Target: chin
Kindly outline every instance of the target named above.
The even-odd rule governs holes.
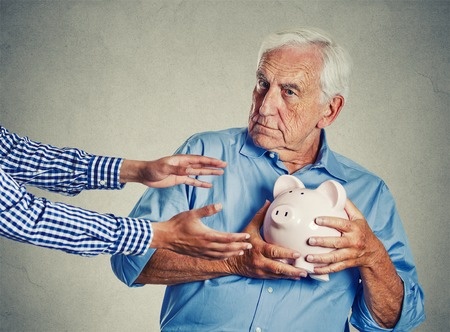
[[[263,134],[250,134],[251,138],[252,137],[254,144],[258,146],[267,150],[269,150],[275,147],[274,142],[275,141],[274,138]]]

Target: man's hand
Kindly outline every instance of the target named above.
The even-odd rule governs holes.
[[[252,247],[250,243],[246,242],[250,235],[246,233],[229,233],[216,231],[206,226],[201,222],[200,218],[210,216],[220,211],[222,208],[220,204],[206,206],[201,208],[183,212],[175,216],[168,221],[153,223],[152,226],[154,234],[150,247],[155,248],[163,248],[171,250],[181,254],[188,255],[205,259],[226,259],[238,255],[243,255],[244,251]]]
[[[345,207],[349,220],[337,218],[323,217],[317,219],[316,224],[324,226],[332,227],[342,232],[342,237],[313,237],[309,239],[309,244],[337,249],[329,254],[313,255],[307,255],[306,260],[312,263],[322,263],[330,265],[314,269],[314,272],[318,274],[337,272],[352,267],[359,267],[364,293],[364,298],[370,312],[377,323],[383,328],[393,328],[397,323],[400,317],[404,294],[403,284],[388,253],[381,242],[372,231],[364,217],[351,201],[347,200]]]
[[[228,266],[230,274],[235,274],[247,277],[269,279],[293,279],[297,280],[307,275],[306,271],[294,267],[288,264],[278,261],[281,259],[295,259],[300,257],[300,253],[289,249],[267,243],[261,238],[260,231],[264,218],[265,214],[271,202],[266,201],[265,205],[258,211],[252,220],[244,230],[244,232],[249,233],[250,237],[249,241],[253,247],[251,250],[246,251],[243,255],[230,258],[224,263]]]
[[[124,160],[120,172],[120,183],[134,182],[138,182],[150,187],[157,188],[163,188],[183,184],[201,187],[210,188],[212,184],[198,180],[190,176],[205,175],[219,175],[223,174],[223,169],[227,164],[223,161],[205,156],[195,155],[176,155],[167,157],[152,161],[146,161]]]
[[[308,262],[326,264],[326,266],[315,268],[314,272],[318,274],[332,273],[353,267],[372,267],[376,265],[381,257],[385,254],[385,249],[383,245],[371,230],[367,222],[362,214],[349,199],[344,207],[350,220],[334,217],[320,217],[315,220],[316,224],[333,228],[341,232],[342,237],[311,237],[308,241],[309,245],[318,246],[337,249],[329,253],[317,255],[309,255],[305,258]]]

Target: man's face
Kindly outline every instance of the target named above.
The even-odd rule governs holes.
[[[253,94],[253,100],[249,118],[249,132],[255,144],[269,150],[281,153],[287,150],[294,152],[306,151],[313,142],[318,142],[320,135],[320,121],[329,110],[328,105],[320,102],[321,91],[320,82],[320,76],[322,68],[322,60],[318,49],[314,45],[305,47],[287,47],[267,53],[261,58],[256,75],[256,84]]]

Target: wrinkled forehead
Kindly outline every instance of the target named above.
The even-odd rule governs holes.
[[[263,54],[258,65],[257,72],[257,76],[263,76],[267,78],[275,78],[278,80],[286,80],[307,78],[311,80],[315,78],[319,80],[322,71],[323,65],[322,55],[318,47],[314,45],[310,45],[306,46],[284,46],[281,48],[271,50]]]

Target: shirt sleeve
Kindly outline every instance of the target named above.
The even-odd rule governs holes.
[[[119,182],[120,170],[123,159],[119,158],[95,156],[75,148],[60,148],[36,142],[9,132],[5,128],[0,126],[0,167],[19,184],[35,186],[43,189],[68,195],[75,195],[86,189],[120,189],[124,186]]]
[[[0,235],[10,239],[35,245],[64,251],[68,253],[86,256],[94,256],[100,254],[111,254],[122,253],[130,255],[142,255],[147,251],[153,235],[150,221],[141,219],[122,218],[107,214],[101,214],[68,205],[61,203],[53,203],[45,199],[36,197],[28,192],[0,168]]]
[[[364,299],[364,290],[361,283],[359,285],[356,297],[352,308],[351,323],[358,329],[362,331],[409,331],[425,320],[424,303],[424,296],[423,291],[419,283],[416,269],[411,250],[395,204],[394,199],[384,183],[382,183],[378,193],[370,205],[375,207],[371,212],[367,211],[366,218],[375,234],[382,242],[386,249],[404,285],[404,295],[401,314],[400,318],[396,325],[393,329],[384,329],[379,326],[372,317]]]

